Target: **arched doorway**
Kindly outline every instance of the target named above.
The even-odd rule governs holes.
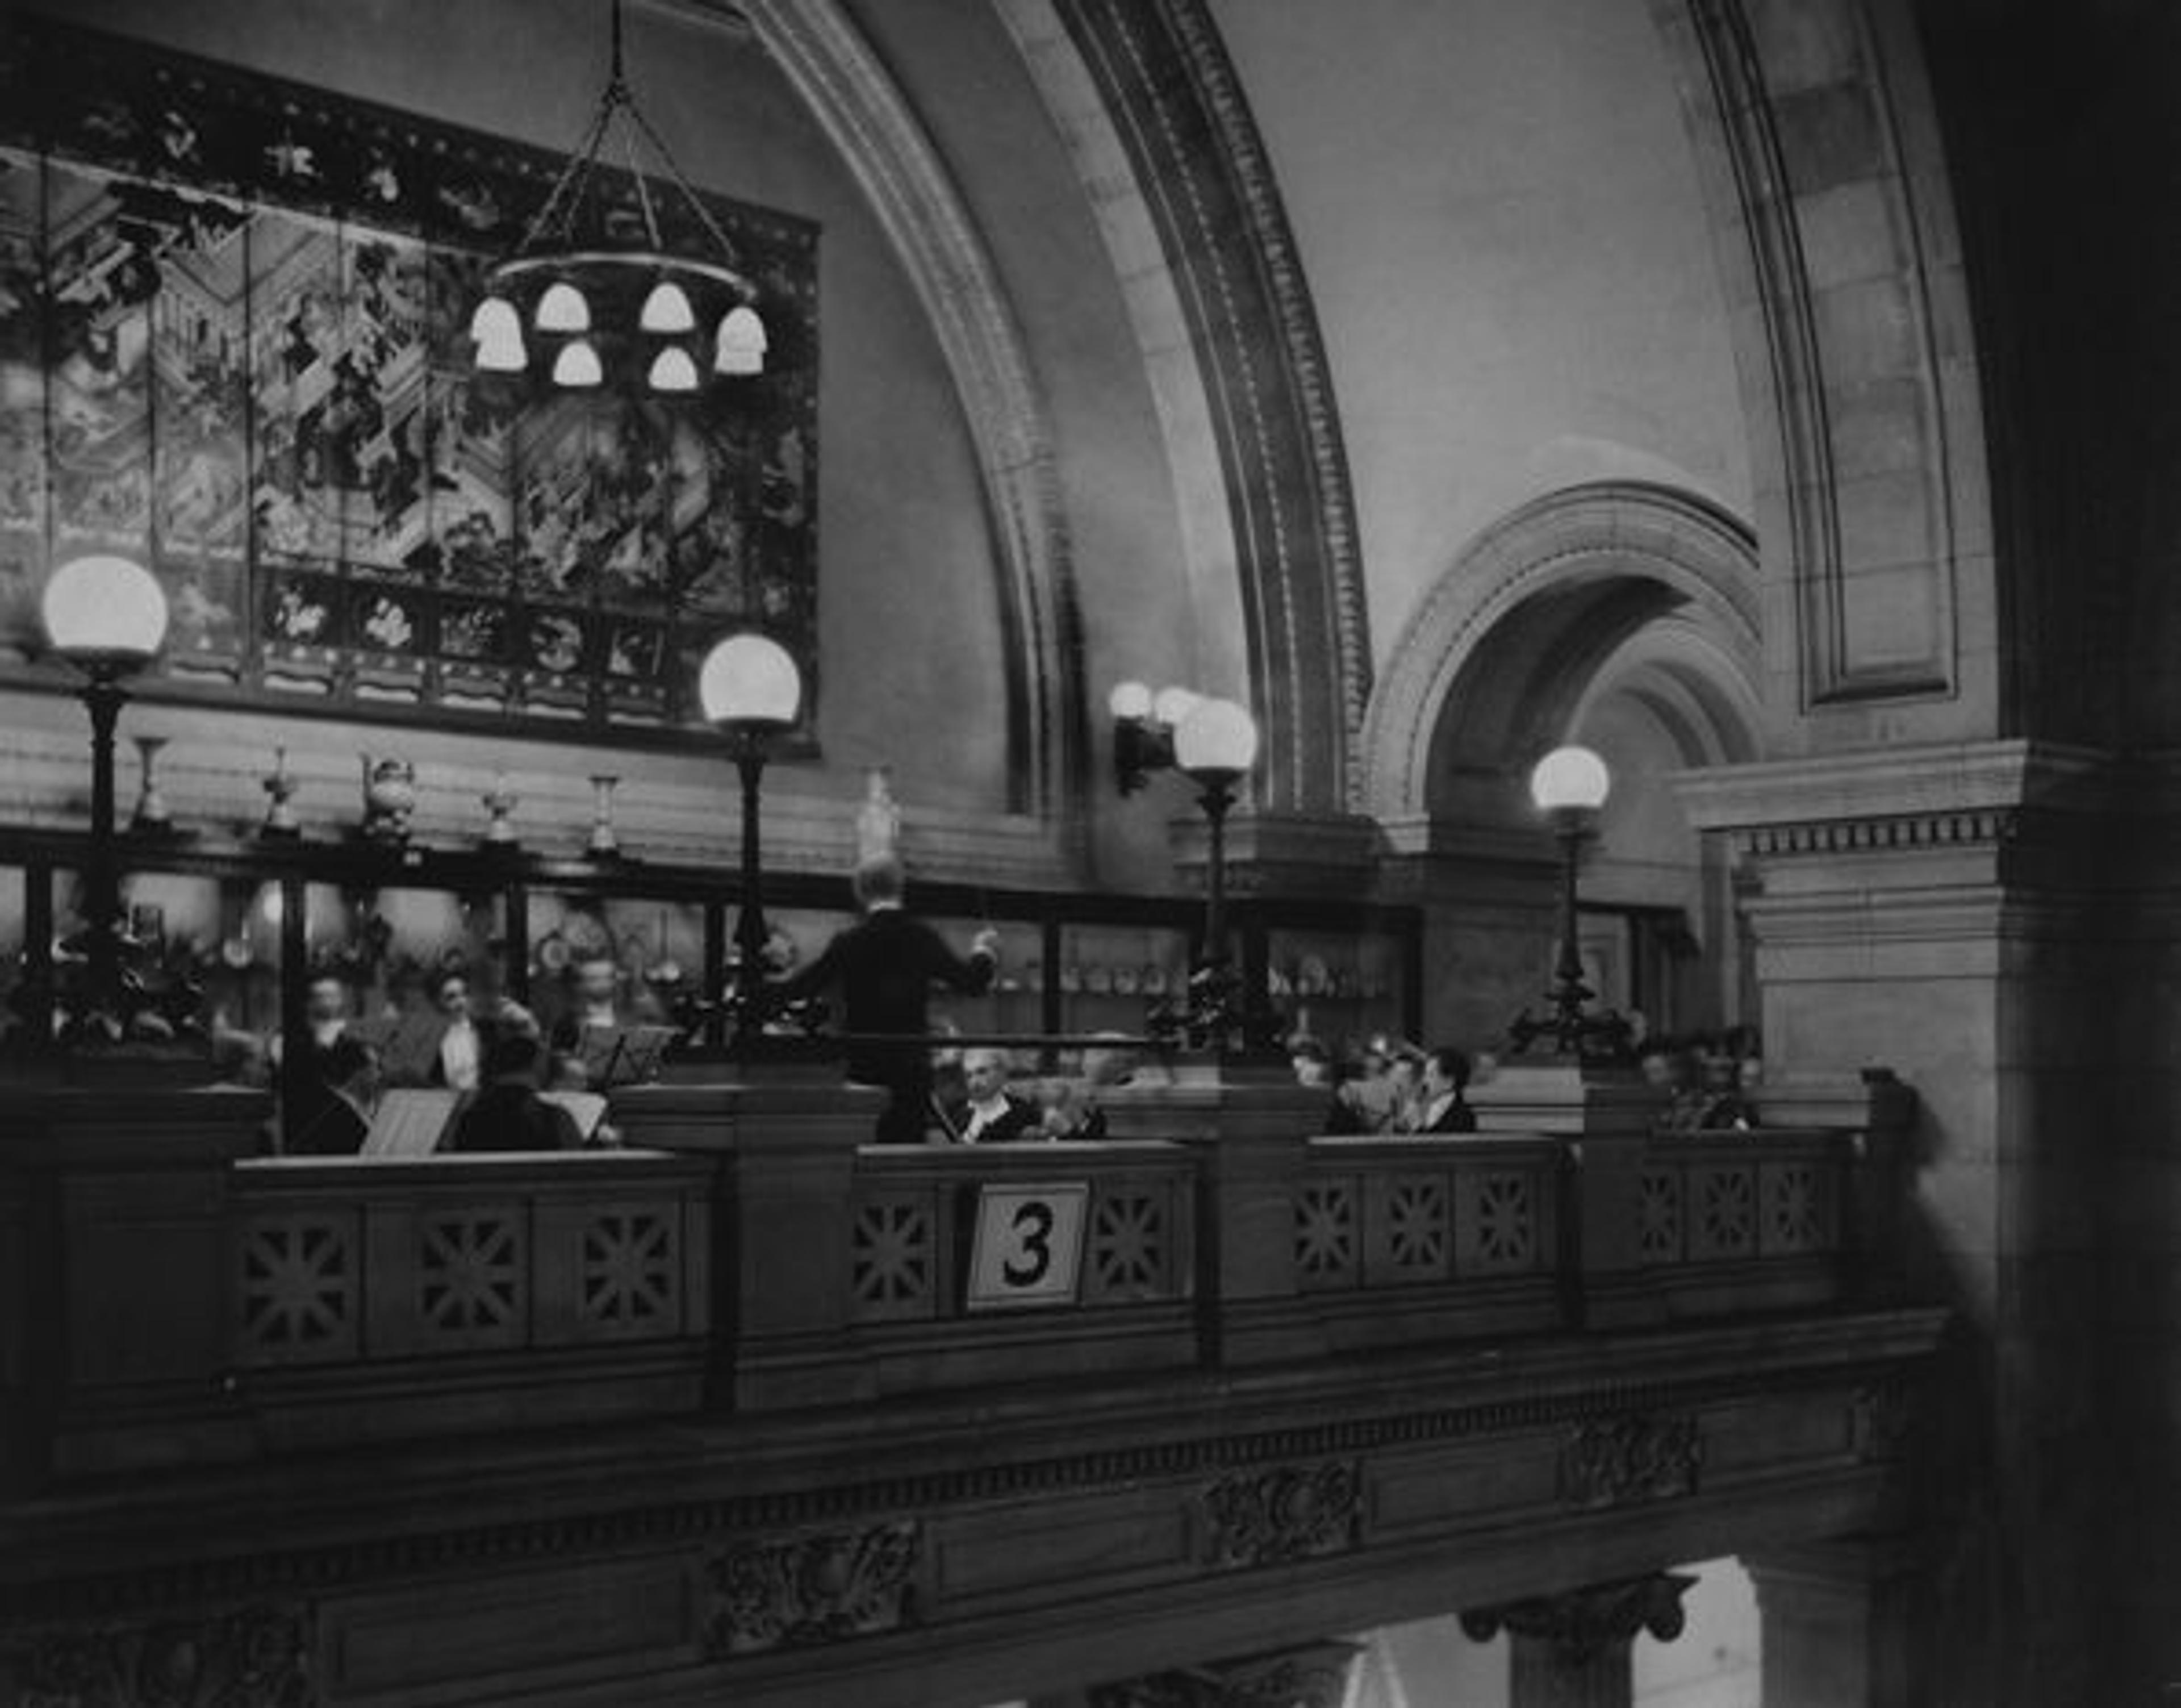
[[[1742,1018],[1745,978],[1727,861],[1684,817],[1671,782],[1676,774],[1758,755],[1762,671],[1754,539],[1739,521],[1681,492],[1632,483],[1598,483],[1557,492],[1515,511],[1464,550],[1424,603],[1400,642],[1372,706],[1368,743],[1377,813],[1418,852],[1427,919],[1424,1011],[1431,1031],[1471,1041],[1488,1036],[1541,991],[1553,942],[1545,846],[1525,788],[1528,766],[1554,744],[1579,739],[1605,755],[1618,778],[1585,884],[1584,948],[1609,1001],[1641,1007],[1659,1027],[1714,1029]]]

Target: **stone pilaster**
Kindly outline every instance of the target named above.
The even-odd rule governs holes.
[[[1850,1540],[1742,1556],[1756,1585],[1762,1634],[1762,1700],[1766,1708],[1908,1708],[1926,1700],[1913,1648],[1919,1622],[1913,1562],[1908,1550],[1892,1540]]]
[[[1908,1283],[1958,1307],[1965,1327],[1934,1463],[1945,1475],[1922,1486],[1945,1590],[1933,1607],[1939,1654],[1920,1701],[2019,1706],[2095,1700],[2104,1453],[2096,1415],[2103,1141],[2119,1119],[2135,1018],[2114,976],[2127,916],[2115,893],[2118,771],[2103,755],[2014,741],[1891,749],[1722,770],[1685,780],[1681,792],[1692,823],[1733,836],[1748,887],[1767,1059],[1799,1070],[1893,1068],[1918,1097]]]
[[[1504,1629],[1511,1639],[1510,1708],[1632,1708],[1631,1654],[1635,1638],[1646,1630],[1661,1640],[1671,1640],[1684,1628],[1681,1595],[1698,1580],[1684,1574],[1659,1573],[1462,1613],[1462,1628],[1475,1640],[1486,1641]]]
[[[1558,856],[1543,833],[1461,829],[1444,821],[1420,819],[1389,823],[1380,885],[1386,899],[1416,904],[1424,915],[1422,1026],[1425,1037],[1476,1047],[1499,1037],[1520,1010],[1540,1005],[1549,991],[1556,929]]]

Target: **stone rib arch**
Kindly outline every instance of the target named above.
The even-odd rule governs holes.
[[[1671,622],[1702,635],[1737,705],[1756,706],[1763,669],[1756,544],[1746,527],[1709,504],[1671,489],[1611,481],[1568,489],[1521,506],[1471,541],[1441,577],[1408,622],[1378,683],[1367,719],[1365,751],[1370,755],[1367,810],[1382,821],[1420,819],[1440,805],[1433,773],[1449,758],[1449,718],[1477,726],[1457,731],[1455,749],[1498,755],[1503,766],[1516,763],[1505,745],[1571,717],[1580,695],[1619,649],[1648,625]]]
[[[850,169],[892,242],[928,317],[954,381],[976,451],[1001,560],[1014,810],[1058,824],[1072,853],[1081,855],[1090,780],[1079,608],[1047,413],[1015,314],[986,245],[938,148],[839,0],[736,0],[736,9],[798,91]]]

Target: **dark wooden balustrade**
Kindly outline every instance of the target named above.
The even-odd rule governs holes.
[[[735,1086],[661,1086],[624,1094],[616,1113],[632,1146],[621,1152],[382,1162],[244,1159],[262,1103],[243,1094],[30,1097],[0,1141],[0,1471],[16,1490],[86,1473],[566,1424],[842,1407],[909,1394],[928,1396],[1177,1377],[1480,1345],[1602,1326],[1634,1329],[1880,1302],[1885,1216],[1903,1190],[1892,1173],[1899,1135],[1882,1125],[1687,1136],[1504,1131],[1462,1139],[1313,1137],[1318,1100],[1285,1086],[1189,1086],[1135,1093],[1116,1102],[1113,1141],[927,1151],[870,1146],[870,1094],[787,1080]],[[980,1215],[988,1239],[1017,1241],[972,1285]]]

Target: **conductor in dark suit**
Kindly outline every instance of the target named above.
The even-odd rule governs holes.
[[[897,860],[884,858],[858,866],[853,886],[864,917],[835,937],[814,963],[773,987],[779,998],[795,1001],[837,987],[841,995],[844,1029],[852,1035],[893,1034],[903,1041],[851,1044],[846,1076],[853,1082],[884,1088],[891,1093],[876,1134],[881,1142],[921,1143],[929,1120],[932,1082],[927,1001],[935,984],[964,994],[980,994],[990,987],[997,969],[997,934],[988,928],[979,933],[967,959],[956,954],[932,927],[907,914],[903,906],[903,873]]]

